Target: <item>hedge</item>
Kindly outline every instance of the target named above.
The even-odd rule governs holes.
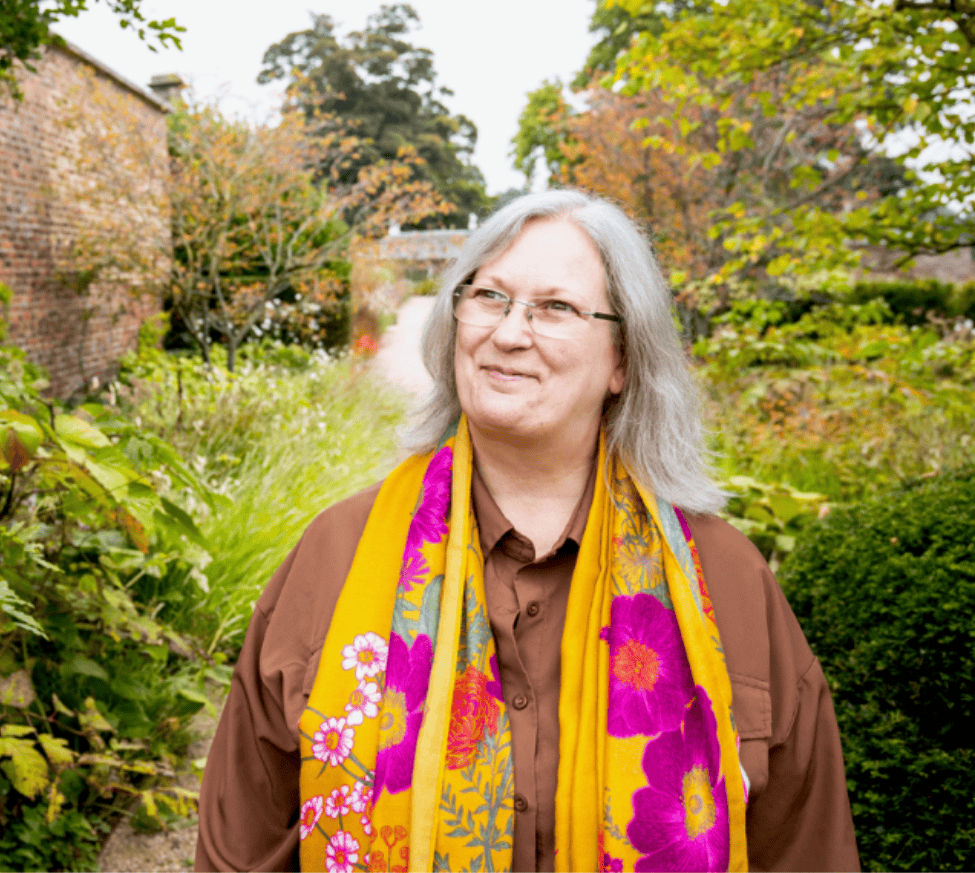
[[[865,870],[975,870],[975,793],[972,789],[975,660],[975,467],[908,484],[878,499],[834,512],[802,533],[779,577],[800,623],[829,680],[843,741],[849,789],[861,858]]]

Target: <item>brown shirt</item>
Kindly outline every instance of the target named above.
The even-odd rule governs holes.
[[[749,863],[756,870],[859,870],[837,726],[825,679],[765,561],[745,537],[717,517],[688,517],[702,561],[733,687],[733,710],[741,739],[741,761],[751,783],[746,825]],[[197,870],[298,870],[298,722],[314,680],[321,651],[338,597],[378,490],[378,484],[320,514],[276,573],[258,603],[235,671],[231,691],[209,755],[201,790]],[[593,478],[560,540],[548,554],[536,560],[531,542],[512,528],[475,472],[471,489],[485,560],[486,599],[512,731],[516,801],[514,870],[551,870],[554,866],[554,805],[558,763],[560,648],[571,576],[592,497]]]

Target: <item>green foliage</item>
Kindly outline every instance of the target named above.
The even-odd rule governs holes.
[[[56,0],[42,4],[39,0],[5,0],[0,18],[0,94],[5,89],[17,99],[23,99],[14,75],[17,61],[33,72],[32,61],[40,57],[39,49],[45,45],[56,43],[61,39],[50,28],[63,17],[76,17],[88,7],[88,0]],[[146,18],[142,10],[142,0],[105,0],[112,12],[117,15],[122,28],[134,28],[140,39],[146,40],[148,30],[163,47],[168,43],[180,48],[180,41],[177,35],[185,30],[172,18],[159,20]],[[150,43],[149,48],[155,51],[155,46]]]
[[[484,215],[490,207],[482,174],[470,161],[477,138],[476,126],[466,116],[452,114],[441,100],[453,92],[437,84],[432,51],[415,46],[405,37],[420,23],[416,11],[408,4],[384,5],[368,18],[364,29],[339,39],[331,16],[313,13],[311,29],[292,33],[267,50],[258,82],[290,79],[297,102],[310,117],[324,114],[329,131],[337,124],[363,140],[355,155],[342,156],[343,177],[353,182],[363,168],[396,158],[404,148],[414,149],[423,163],[414,169],[415,178],[430,181],[442,197],[457,208],[449,215],[416,222],[417,227],[449,226],[466,229],[470,213]]]
[[[960,286],[929,279],[918,280],[856,282],[847,298],[853,303],[862,303],[879,298],[884,300],[895,317],[909,325],[923,325],[929,322],[928,313],[941,318],[967,318],[975,321],[975,282]]]
[[[975,461],[971,423],[975,406],[975,335],[961,328],[955,333],[898,324],[885,300],[877,298],[860,305],[834,303],[812,307],[797,317],[783,301],[740,301],[719,319],[714,335],[694,345],[719,471],[735,495],[728,508],[729,516],[774,564],[787,553],[790,540],[818,515],[839,504],[863,499],[904,480]],[[798,499],[798,512],[778,512],[773,495]]]
[[[0,721],[0,869],[93,869],[103,817],[113,812],[117,799],[136,796],[184,816],[194,808],[194,795],[166,783],[188,741],[188,718],[205,704],[204,680],[227,681],[226,673],[205,655],[195,635],[195,612],[205,596],[206,543],[187,506],[219,507],[219,501],[165,441],[94,402],[70,411],[41,396],[47,381],[19,350],[0,345]]]
[[[969,778],[975,761],[970,724],[975,714],[975,630],[971,617],[975,605],[975,470],[970,468],[911,483],[861,504],[833,513],[802,535],[779,575],[795,613],[828,678],[840,726],[861,862],[869,870],[965,870],[975,866],[975,800]]]
[[[210,653],[234,656],[258,595],[312,518],[326,507],[381,477],[396,461],[396,428],[403,418],[402,397],[367,378],[350,358],[333,359],[276,343],[245,345],[239,371],[228,373],[217,347],[211,368],[198,359],[167,355],[149,346],[124,360],[115,403],[153,432],[172,442],[198,475],[229,500],[215,512],[198,505],[203,533],[214,559],[205,569],[209,590],[198,609],[197,626]]]
[[[512,155],[514,167],[525,175],[526,186],[530,187],[540,163],[552,175],[556,174],[566,160],[561,146],[566,139],[565,119],[572,113],[564,95],[564,84],[557,79],[553,81],[544,81],[542,85],[528,94],[528,102],[519,116],[518,131],[512,139]]]
[[[756,97],[781,133],[780,143],[787,149],[798,147],[797,120],[815,118],[821,132],[857,125],[856,143],[845,151],[826,144],[816,161],[797,169],[789,183],[795,195],[778,204],[775,233],[770,233],[765,218],[743,200],[740,215],[731,214],[714,227],[737,256],[728,264],[736,270],[767,264],[770,274],[831,267],[851,258],[850,242],[885,245],[912,255],[969,247],[975,238],[975,216],[969,208],[975,182],[969,147],[975,137],[975,118],[968,110],[968,91],[975,82],[975,7],[970,3],[944,3],[939,0],[799,3],[787,0],[712,0],[706,7],[667,24],[658,33],[651,29],[638,33],[618,60],[617,75],[631,93],[658,93],[676,101],[676,116],[692,109],[707,113],[723,134],[715,149],[688,148],[695,160],[722,164],[749,161],[754,150],[754,118],[728,111],[743,90],[759,85]],[[658,7],[652,0],[614,0],[632,16],[646,15]],[[871,198],[866,186],[847,184],[872,162],[867,174],[878,196]],[[845,209],[814,199],[813,194],[837,194],[844,189]],[[898,156],[875,163],[889,144]],[[922,160],[926,173],[915,170]],[[814,132],[812,145],[822,141]]]
[[[725,510],[727,520],[750,539],[768,560],[774,572],[782,559],[793,550],[797,536],[820,512],[829,511],[825,495],[800,491],[785,483],[764,483],[748,476],[730,476],[725,485],[734,492]]]

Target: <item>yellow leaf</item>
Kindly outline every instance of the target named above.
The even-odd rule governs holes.
[[[45,759],[30,740],[2,737],[0,741],[0,757],[4,758],[0,763],[0,767],[18,792],[28,798],[33,799],[48,783],[48,767]]]
[[[74,759],[74,753],[71,749],[67,748],[67,740],[47,734],[42,733],[38,737],[39,742],[47,756],[48,760],[56,767],[61,766],[66,766],[72,764]]]

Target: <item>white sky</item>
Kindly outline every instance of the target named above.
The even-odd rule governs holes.
[[[474,160],[486,177],[489,194],[524,185],[524,177],[512,168],[509,150],[527,94],[547,78],[569,79],[581,67],[594,40],[587,28],[595,5],[594,0],[411,0],[421,20],[421,28],[407,37],[413,44],[433,50],[438,83],[453,90],[455,95],[445,101],[451,110],[469,116],[477,126],[479,135]],[[378,9],[381,1],[362,3],[317,0],[145,0],[145,15],[150,18],[174,17],[187,30],[182,36],[183,50],[150,51],[131,31],[122,30],[112,14],[99,2],[75,19],[62,19],[55,28],[60,34],[133,82],[146,85],[153,74],[176,72],[192,84],[199,96],[219,98],[224,111],[264,119],[274,102],[272,87],[255,84],[265,50],[290,32],[310,28],[310,11],[332,15],[341,34],[364,27],[367,16]]]

